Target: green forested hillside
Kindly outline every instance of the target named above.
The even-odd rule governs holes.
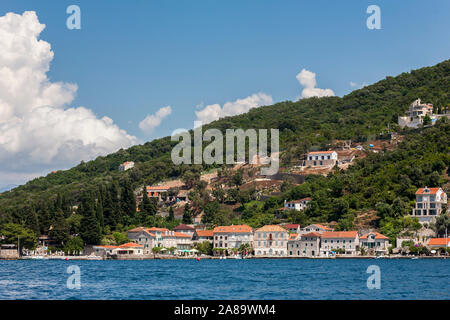
[[[92,228],[110,231],[120,226],[144,222],[132,210],[132,191],[140,186],[179,176],[188,171],[199,171],[209,168],[205,166],[174,166],[170,159],[170,151],[175,144],[167,137],[105,156],[79,165],[69,170],[61,171],[34,180],[9,192],[0,195],[0,226],[9,223],[20,224],[35,231],[36,234],[48,232],[50,227],[59,224],[73,228],[80,225],[70,220],[85,219],[81,225],[92,224]],[[254,109],[245,114],[221,119],[209,124],[205,128],[218,128],[222,130],[229,128],[280,128],[280,145],[284,163],[295,161],[303,153],[311,148],[323,148],[333,139],[351,139],[355,141],[364,141],[369,137],[396,127],[397,117],[405,111],[413,100],[420,98],[425,102],[444,108],[450,107],[450,59],[437,65],[390,77],[341,97],[308,98],[295,102],[288,101]],[[450,164],[448,156],[449,124],[441,124],[433,128],[409,134],[399,150],[382,155],[372,155],[347,171],[324,177],[310,177],[306,183],[289,191],[286,195],[290,198],[306,195],[313,196],[313,205],[305,217],[291,217],[291,219],[312,219],[317,218],[338,221],[341,228],[349,227],[355,211],[363,209],[378,209],[383,219],[379,224],[387,227],[390,218],[406,213],[412,197],[413,189],[424,184],[431,186],[439,183],[445,168]],[[241,217],[230,216],[225,222],[242,219],[255,225],[275,219],[273,208],[278,205],[277,199],[270,199],[263,204],[244,204]],[[135,168],[122,173],[117,172],[118,165],[126,160],[136,162]],[[70,208],[81,203],[78,214],[74,219]],[[81,230],[70,230],[77,233]]]

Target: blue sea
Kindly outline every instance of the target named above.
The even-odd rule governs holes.
[[[34,260],[0,261],[0,299],[195,299],[383,299],[450,299],[450,259],[421,259],[417,260],[403,259],[333,259],[314,260],[310,259],[250,260],[205,260],[190,260],[101,261],[76,261]],[[366,280],[373,274],[365,272],[371,264],[380,268],[380,288],[368,289]],[[67,283],[69,277],[74,274],[67,272],[69,266],[78,270],[80,289],[69,289]]]

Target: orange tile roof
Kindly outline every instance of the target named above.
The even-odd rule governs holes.
[[[313,224],[313,226],[326,230],[332,231],[333,229],[320,224]]]
[[[137,227],[135,228],[127,231],[130,232],[140,232],[145,230],[147,228],[143,227]]]
[[[360,239],[367,239],[370,233],[371,234],[375,234],[375,239],[389,239],[388,237],[380,233],[376,232],[370,232],[360,237]]]
[[[305,234],[301,235],[301,237],[321,237],[321,234],[316,232],[312,232]]]
[[[233,225],[229,226],[221,226],[215,227],[213,232],[216,233],[250,233],[252,232],[252,228],[250,226],[246,225]]]
[[[445,247],[450,242],[450,238],[431,238],[428,243],[428,245],[443,246]]]
[[[170,189],[169,187],[165,186],[148,186],[147,185],[146,190],[166,190]]]
[[[288,231],[284,228],[280,226],[276,225],[266,225],[256,230],[256,232],[286,232]]]
[[[122,248],[131,248],[135,247],[139,248],[144,246],[142,245],[131,242],[123,244],[117,247]]]
[[[316,151],[310,152],[307,154],[330,154],[336,151],[328,150],[330,151]]]
[[[356,231],[327,231],[329,232],[325,232],[321,235],[322,237],[323,238],[354,238],[356,237],[358,232]]]
[[[427,188],[430,192],[424,192],[424,191],[426,188],[419,188],[417,192],[415,193],[418,194],[435,194],[441,189],[439,188]]]
[[[202,237],[213,237],[213,232],[215,231],[211,230],[196,230],[197,236]]]
[[[146,230],[151,231],[162,232],[166,232],[170,231],[170,230],[166,228],[162,228],[152,227],[153,228],[149,228]]]
[[[195,230],[194,228],[185,224],[181,224],[179,225],[172,230]]]
[[[190,238],[192,237],[188,235],[180,232],[174,232],[174,236],[178,238]]]
[[[297,224],[286,224],[284,227],[287,229],[296,229],[301,225]]]
[[[295,233],[293,233],[289,235],[289,239],[287,240],[296,240],[298,238],[299,234]]]

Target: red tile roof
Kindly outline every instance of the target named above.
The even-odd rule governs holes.
[[[356,231],[327,231],[329,232],[325,232],[320,236],[323,238],[356,238],[358,232]]]
[[[301,225],[297,224],[286,224],[284,227],[287,229],[296,229]]]
[[[428,243],[428,245],[442,246],[445,247],[450,242],[450,238],[431,238]]]
[[[221,226],[215,227],[213,232],[216,233],[250,233],[252,232],[252,228],[250,226],[246,225],[233,225],[229,226]]]
[[[215,231],[211,230],[196,230],[196,233],[198,237],[213,237],[213,232]]]
[[[440,188],[419,188],[417,192],[415,193],[418,194],[436,194],[439,190]],[[430,192],[425,192],[424,193],[425,189],[428,189],[429,191]]]
[[[179,225],[172,230],[190,230],[194,231],[195,229],[192,227],[185,224],[181,224]]]
[[[312,226],[314,226],[318,228],[330,231],[334,230],[333,229],[325,226],[321,224],[312,224]]]
[[[180,232],[174,232],[174,236],[178,238],[190,238],[192,237],[188,235]]]
[[[370,234],[375,234],[375,239],[389,239],[388,237],[380,233],[376,232],[370,232],[360,237],[360,239],[367,239]]]

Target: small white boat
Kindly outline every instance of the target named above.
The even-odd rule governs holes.
[[[45,259],[44,256],[40,255],[36,255],[38,256],[31,256],[31,259],[37,259],[38,260]]]
[[[412,257],[414,258],[410,258],[413,260],[420,259],[417,257]]]

